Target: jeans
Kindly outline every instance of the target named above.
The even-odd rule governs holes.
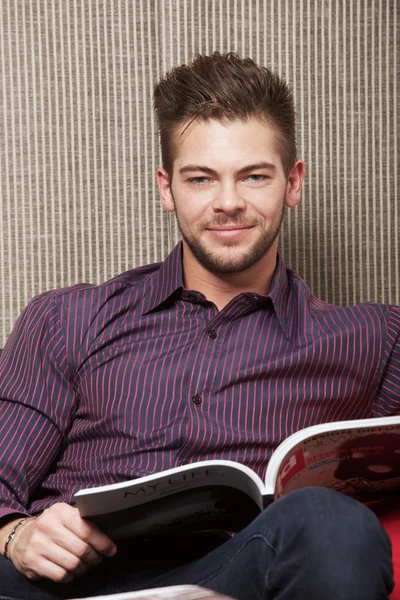
[[[317,487],[310,487],[289,494],[267,508],[241,532],[200,558],[196,558],[196,548],[194,543],[183,553],[175,552],[173,546],[147,554],[132,541],[124,544],[114,557],[107,559],[69,584],[57,584],[44,580],[33,582],[26,579],[6,559],[0,558],[0,600],[53,600],[57,598],[72,598],[181,584],[196,584],[231,596],[239,600],[383,600],[388,598],[393,586],[390,540],[373,513],[362,504],[338,492]]]

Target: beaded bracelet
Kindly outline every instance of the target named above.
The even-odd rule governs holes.
[[[17,532],[17,531],[29,518],[30,517],[26,517],[18,521],[18,523],[14,526],[7,539],[5,542],[3,555],[5,559],[10,560],[8,552],[9,545],[12,540],[15,536]]]

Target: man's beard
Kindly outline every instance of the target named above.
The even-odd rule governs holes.
[[[218,255],[218,247],[208,249],[201,241],[199,236],[189,235],[182,230],[177,213],[176,214],[178,226],[182,236],[195,258],[209,271],[216,274],[231,274],[243,272],[257,263],[268,253],[279,234],[284,216],[284,204],[283,202],[282,213],[278,223],[271,231],[264,231],[261,236],[248,251],[241,255],[235,256],[235,248],[241,245],[235,240],[228,240],[224,242],[224,248],[232,248],[232,252],[230,256],[222,257]],[[239,218],[233,219],[222,218],[217,218],[210,222],[202,225],[200,229],[201,231],[208,227],[216,226],[249,225],[262,227],[262,219],[255,220],[250,223]]]

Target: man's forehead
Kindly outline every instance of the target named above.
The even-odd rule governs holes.
[[[271,162],[262,161],[255,163],[246,163],[246,159],[244,157],[244,165],[240,167],[236,170],[236,174],[245,174],[252,171],[266,170],[274,172],[277,170],[277,165]],[[192,163],[194,164],[187,163],[189,164],[183,164],[179,169],[179,173],[183,174],[186,173],[201,172],[203,173],[214,174],[217,170],[205,164],[200,164]]]
[[[229,165],[236,170],[250,170],[250,166],[257,165],[261,168],[279,169],[282,165],[280,155],[276,129],[264,120],[253,118],[245,120],[239,119],[231,120],[202,119],[188,120],[180,124],[174,133],[172,143],[173,159],[176,167],[181,171],[194,170],[194,167],[206,167],[201,170],[213,169],[217,164],[224,165]]]

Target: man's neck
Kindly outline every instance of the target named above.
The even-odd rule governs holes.
[[[241,293],[250,292],[264,295],[268,294],[276,265],[277,256],[276,252],[270,253],[255,265],[243,272],[230,274],[217,274],[209,271],[204,267],[198,263],[190,253],[184,253],[183,258],[184,287],[187,289],[195,290],[202,293],[206,298],[217,306],[218,310],[222,310],[233,298]]]

